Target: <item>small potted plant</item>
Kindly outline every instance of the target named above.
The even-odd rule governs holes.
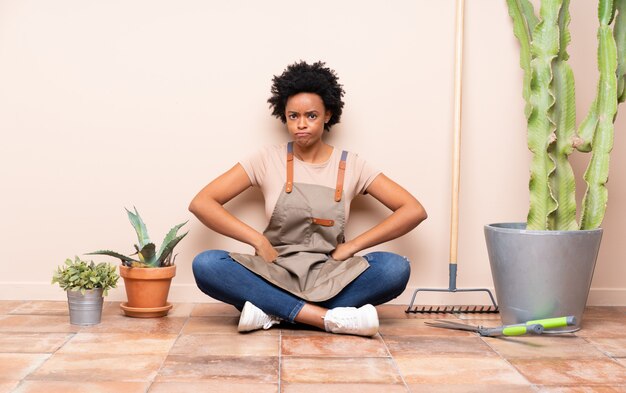
[[[188,232],[178,236],[177,232],[186,222],[174,226],[166,235],[159,250],[149,237],[146,225],[135,208],[134,213],[126,209],[130,221],[137,235],[138,243],[134,245],[136,252],[128,256],[120,253],[108,250],[101,250],[90,253],[87,255],[106,255],[121,259],[120,274],[124,280],[128,301],[120,305],[126,316],[147,318],[165,316],[172,307],[167,301],[172,278],[176,275],[174,247],[186,236]]]
[[[74,261],[68,258],[63,266],[59,266],[53,275],[52,283],[58,283],[60,287],[66,291],[68,299],[68,304],[70,316],[70,323],[76,325],[92,325],[100,323],[103,304],[103,297],[107,295],[110,288],[115,288],[119,277],[114,266],[107,263],[103,263],[95,264],[93,261],[87,262],[76,256]]]

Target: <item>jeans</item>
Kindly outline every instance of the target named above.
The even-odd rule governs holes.
[[[268,314],[292,322],[304,305],[306,301],[274,285],[249,270],[232,259],[227,251],[219,250],[208,250],[197,255],[193,262],[193,271],[196,282],[200,290],[213,298],[232,305],[241,310],[247,300]],[[410,274],[410,264],[407,258],[388,252],[373,252],[363,256],[371,266],[349,284],[339,293],[332,298],[315,304],[329,309],[337,307],[359,307],[367,304],[378,305],[389,301],[400,295],[406,287]]]

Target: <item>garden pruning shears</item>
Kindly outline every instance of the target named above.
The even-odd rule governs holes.
[[[425,322],[426,325],[436,327],[444,328],[477,332],[481,336],[493,337],[500,336],[518,336],[526,334],[542,334],[545,330],[575,325],[577,319],[573,316],[562,317],[534,320],[519,324],[505,325],[497,327],[474,326],[447,320],[437,320],[433,322]]]

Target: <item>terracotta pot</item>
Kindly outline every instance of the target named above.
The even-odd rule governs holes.
[[[127,315],[138,317],[156,317],[166,315],[171,307],[167,302],[171,281],[176,272],[176,265],[172,266],[157,268],[131,268],[122,265],[119,267],[120,275],[124,280],[128,303],[123,303],[121,307]],[[146,310],[143,314],[142,309]]]

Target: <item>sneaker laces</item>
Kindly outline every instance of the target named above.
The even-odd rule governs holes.
[[[263,325],[263,329],[265,330],[270,329],[273,325],[278,324],[279,324],[281,320],[279,319],[268,315],[268,319]]]
[[[358,321],[357,315],[353,314],[351,315],[344,315],[337,319],[333,319],[332,321],[337,328],[342,329],[349,328],[353,328],[357,325]]]

